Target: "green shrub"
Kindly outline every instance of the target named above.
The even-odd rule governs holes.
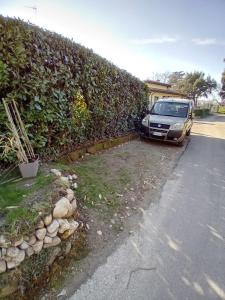
[[[209,115],[210,113],[210,109],[206,108],[196,108],[194,111],[195,116],[201,117],[205,117]]]
[[[87,142],[121,135],[134,128],[133,120],[141,115],[147,104],[147,91],[144,83],[125,71],[118,68],[108,61],[93,53],[93,51],[57,34],[40,28],[17,19],[7,18],[0,16],[0,99],[4,98],[9,100],[15,99],[18,104],[23,120],[27,127],[30,139],[36,152],[45,158],[56,157],[61,153],[75,148]],[[4,135],[8,130],[6,124],[6,118],[1,101],[0,104],[0,135]]]
[[[225,106],[219,106],[218,110],[218,114],[219,113],[225,114]]]

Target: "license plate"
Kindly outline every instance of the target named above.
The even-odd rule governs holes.
[[[159,132],[152,132],[153,135],[158,136],[163,136],[163,133]]]

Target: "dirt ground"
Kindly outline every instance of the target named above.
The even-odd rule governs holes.
[[[138,228],[140,219],[142,216],[142,211],[159,198],[162,187],[188,143],[188,140],[183,147],[138,139],[126,143],[106,151],[93,155],[86,156],[80,161],[74,164],[72,168],[79,169],[85,164],[92,167],[91,178],[102,178],[103,185],[103,191],[109,191],[105,188],[106,182],[110,187],[114,198],[112,199],[109,192],[109,199],[104,195],[99,194],[99,201],[103,197],[105,201],[90,202],[80,201],[79,206],[82,215],[87,225],[88,230],[83,244],[84,248],[75,259],[71,258],[65,262],[58,262],[61,266],[59,272],[53,276],[46,285],[42,287],[40,294],[36,295],[34,299],[66,299],[93,273],[96,267],[104,263],[110,253]],[[146,197],[150,190],[151,197]],[[94,166],[89,164],[93,161],[95,162]]]

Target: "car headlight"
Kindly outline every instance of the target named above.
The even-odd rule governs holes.
[[[182,123],[174,123],[176,124],[172,124],[170,127],[171,130],[182,130],[184,126],[184,124]]]
[[[147,127],[148,125],[148,117],[145,117],[142,121],[142,125]]]

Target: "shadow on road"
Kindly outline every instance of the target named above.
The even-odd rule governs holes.
[[[144,212],[144,223],[139,222],[142,232],[137,241],[133,242],[134,249],[142,262],[139,266],[145,267],[150,265],[157,269],[148,273],[140,270],[138,274],[133,274],[130,284],[132,289],[140,291],[141,287],[147,289],[151,299],[165,299],[170,300],[195,299],[225,300],[225,275],[224,271],[225,259],[224,249],[225,243],[224,229],[225,225],[225,167],[225,131],[220,129],[214,138],[215,131],[207,135],[200,131],[192,135],[185,156],[180,162],[180,166],[166,185],[159,204],[155,212],[151,210]],[[225,115],[221,120],[225,123]],[[205,127],[212,124],[204,123]],[[152,251],[151,257],[147,251]]]
[[[195,118],[194,123],[203,124],[207,124],[208,126],[211,122],[211,125],[215,125],[216,124],[214,123],[220,122],[225,123],[225,114],[214,114],[212,115],[202,119],[196,119]],[[213,122],[214,124],[212,124]]]

